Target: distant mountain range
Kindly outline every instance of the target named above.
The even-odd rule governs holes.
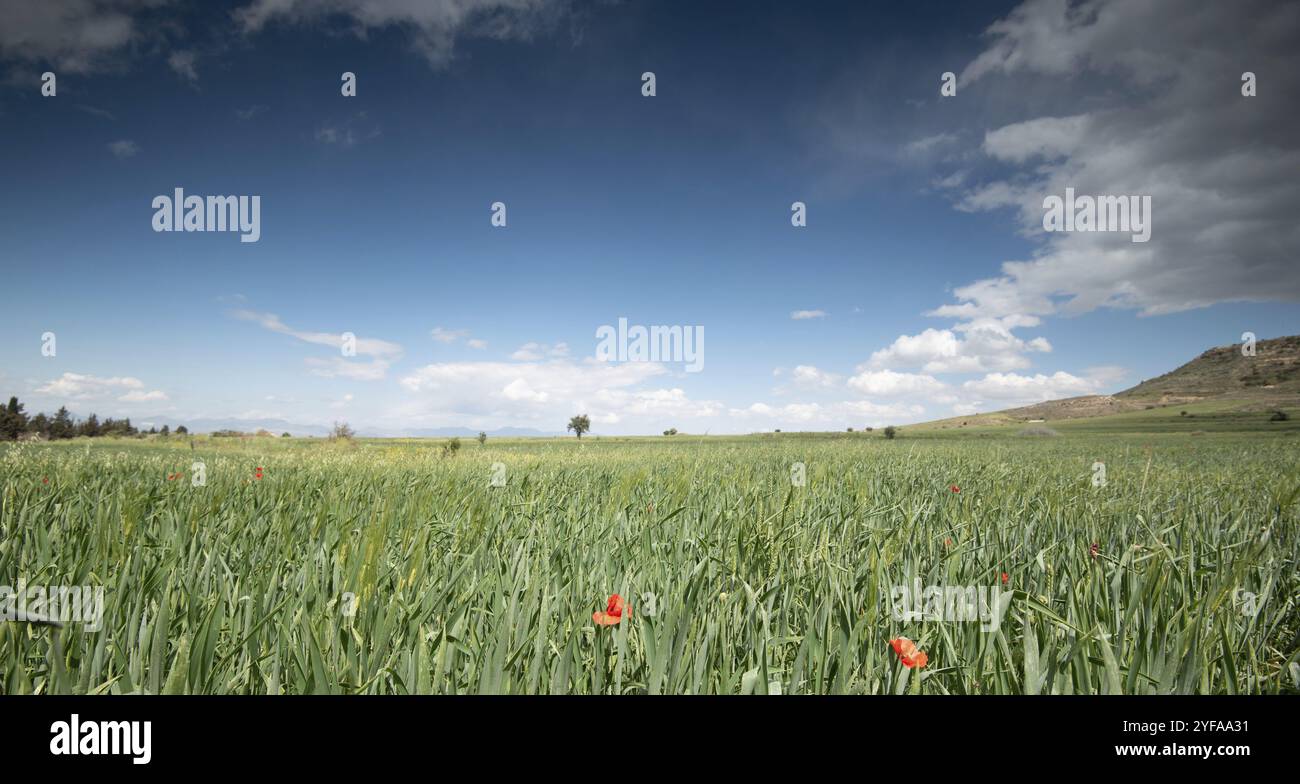
[[[132,424],[136,427],[145,429],[166,425],[173,430],[179,425],[183,425],[192,433],[209,433],[221,430],[229,430],[252,433],[262,429],[277,435],[287,432],[294,436],[328,436],[331,428],[327,426],[296,423],[281,419],[254,419],[208,418],[186,420],[164,415],[156,416],[132,417]],[[427,438],[477,437],[479,430],[461,427],[422,428],[400,429],[369,429],[363,426],[356,426],[357,435],[363,437],[404,437]],[[488,437],[536,437],[563,436],[563,432],[548,432],[530,428],[505,427],[485,431]]]

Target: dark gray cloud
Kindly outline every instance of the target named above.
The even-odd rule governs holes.
[[[1031,259],[1006,262],[999,277],[977,281],[954,291],[958,302],[938,308],[933,315],[965,319],[1083,312],[1102,307],[1133,309],[1149,316],[1230,301],[1300,300],[1300,220],[1300,25],[1300,4],[1249,0],[1191,5],[1177,0],[1099,0],[1071,4],[1063,0],[1029,0],[989,29],[990,45],[962,71],[959,101],[979,101],[991,94],[1044,95],[1044,83],[1055,86],[1055,99],[1019,108],[1030,113],[986,129],[981,152],[1002,173],[973,183],[960,195],[959,209],[973,210],[1013,209],[1025,233],[1044,243]],[[1128,234],[1042,232],[1043,196],[1062,193],[1068,185],[1080,194],[1150,194],[1153,206],[1152,237],[1146,244],[1132,243]],[[1259,84],[1256,98],[1241,95],[1241,76],[1254,71]]]
[[[0,59],[39,63],[65,72],[86,73],[104,66],[141,37],[141,29],[136,17],[140,12],[166,4],[157,0],[0,0]]]
[[[387,0],[255,0],[235,12],[235,18],[246,33],[254,33],[275,22],[305,23],[334,18],[346,20],[360,37],[370,31],[392,27],[408,30],[415,49],[435,67],[444,66],[453,58],[456,40],[462,36],[525,40],[552,29],[567,10],[568,0],[425,0],[402,2]]]

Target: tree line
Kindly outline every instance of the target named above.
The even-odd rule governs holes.
[[[29,417],[17,396],[11,396],[7,405],[0,409],[0,441],[12,441],[24,438],[68,439],[80,436],[92,437],[109,436],[129,437],[134,436],[142,437],[146,433],[131,425],[130,418],[116,419],[108,417],[101,420],[94,412],[79,420],[75,418],[62,406],[52,417],[41,412]],[[171,435],[170,426],[165,425],[160,429],[151,426],[149,434]],[[188,432],[184,426],[177,426],[176,434],[184,434]]]

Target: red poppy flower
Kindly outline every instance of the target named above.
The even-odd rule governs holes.
[[[260,480],[262,477],[263,468],[259,466],[260,467],[256,467],[255,474],[255,478]]]
[[[617,625],[621,620],[625,611],[629,617],[631,612],[620,595],[614,594],[609,597],[605,612],[598,611],[593,614],[593,621],[598,625],[604,626]]]
[[[1004,585],[1008,583],[1009,577],[1007,573],[1003,572],[1001,576],[1002,582]]]
[[[1099,552],[1099,544],[1093,543],[1090,547],[1090,551],[1091,557],[1095,559]]]
[[[48,484],[49,482],[48,478],[46,477],[44,478],[43,479],[43,484]]]
[[[917,648],[916,644],[906,637],[899,637],[889,642],[902,663],[909,668],[920,668],[926,666],[928,659],[927,654]]]
[[[953,543],[951,538],[947,538],[945,541],[945,546],[947,547],[951,547]]]
[[[951,485],[949,490],[953,493],[958,493],[961,491],[960,490],[959,486],[955,485]]]

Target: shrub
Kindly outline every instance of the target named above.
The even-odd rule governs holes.
[[[1279,409],[1280,410],[1275,410],[1270,418],[1270,421],[1289,421],[1289,415],[1285,412]]]
[[[893,426],[887,426],[883,432],[886,439],[893,439],[896,437],[898,430]]]

